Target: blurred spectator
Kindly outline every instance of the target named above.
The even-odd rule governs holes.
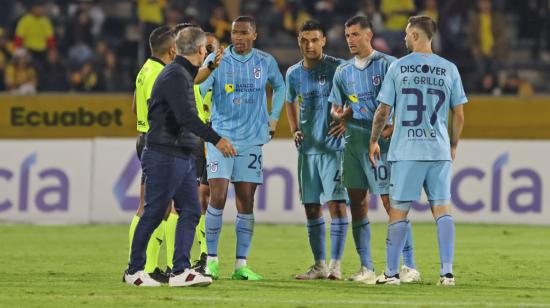
[[[97,74],[91,61],[87,61],[80,68],[72,72],[70,79],[70,86],[72,90],[90,92],[99,90],[99,79]]]
[[[493,10],[491,0],[478,0],[478,8],[470,17],[468,28],[468,43],[478,71],[478,76],[483,76],[487,74],[498,75],[499,65],[506,59],[508,47],[506,40],[506,28],[503,17],[501,14]]]
[[[385,39],[391,50],[391,54],[395,56],[401,56],[407,51],[404,43],[405,29],[409,17],[413,15],[415,11],[415,4],[414,0],[382,0],[380,10],[384,18],[384,23],[385,31],[379,34],[381,37]]]
[[[174,26],[184,21],[183,18],[183,7],[174,3],[168,5],[165,10],[165,25],[172,26]]]
[[[373,31],[375,34],[384,31],[384,21],[381,12],[377,8],[374,0],[364,0],[359,8],[357,15],[363,15],[368,17],[373,27]]]
[[[310,14],[306,11],[305,7],[298,2],[289,3],[285,9],[283,16],[283,26],[286,31],[294,36],[297,33],[301,25],[306,21],[312,18]]]
[[[42,76],[40,77],[39,88],[40,91],[53,92],[60,92],[67,91],[69,88],[67,72],[66,66],[64,64],[61,60],[58,51],[55,49],[49,49],[47,56],[47,61],[44,67]]]
[[[76,4],[70,4],[68,10],[69,17],[73,17],[77,15],[84,15],[89,20],[90,28],[90,32],[93,37],[96,38],[101,34],[103,24],[105,20],[105,13],[101,7],[97,4],[95,0],[78,0]]]
[[[33,60],[37,61],[41,67],[46,61],[46,53],[48,48],[55,48],[55,43],[54,30],[51,21],[45,14],[45,7],[42,1],[35,0],[35,2],[31,7],[31,12],[24,15],[18,22],[16,27],[14,44],[15,48],[24,47],[31,53]]]
[[[394,31],[403,32],[407,24],[408,18],[414,14],[415,10],[415,4],[414,0],[382,0],[380,10],[385,20],[385,29],[389,31]]]
[[[150,57],[150,49],[147,43],[151,32],[156,28],[164,23],[163,10],[166,4],[166,0],[137,0],[137,7],[138,19],[141,25],[142,30],[142,34],[140,42],[142,43],[141,52],[145,55],[138,58],[143,59]]]
[[[219,39],[222,44],[230,42],[231,23],[228,21],[227,16],[225,9],[223,5],[218,5],[213,9],[211,17],[209,21],[209,27],[207,27],[210,32],[214,33],[217,38]]]
[[[5,88],[5,83],[4,79],[5,71],[7,65],[11,57],[11,49],[9,45],[9,39],[8,39],[6,31],[4,30],[5,29],[0,27],[0,91],[3,91]]]
[[[28,52],[23,48],[19,48],[14,51],[12,62],[7,65],[4,78],[5,80],[5,88],[14,94],[19,95],[27,95],[36,93],[37,83],[37,74],[36,69],[32,66]]]
[[[85,62],[91,61],[94,57],[93,52],[89,45],[84,42],[85,41],[80,40],[70,47],[68,51],[68,55],[69,65],[72,67],[79,67]]]
[[[501,90],[498,86],[497,78],[496,75],[489,73],[485,73],[481,78],[478,86],[476,90],[476,92],[480,93],[481,94],[496,95],[500,95],[501,94]]]
[[[425,15],[430,17],[435,21],[439,28],[439,12],[436,0],[424,0],[423,9],[423,10],[419,12],[419,15]],[[435,53],[439,53],[441,50],[441,44],[440,31],[438,29],[432,39],[432,48]]]
[[[108,92],[116,92],[129,91],[130,86],[124,81],[128,80],[123,72],[117,68],[117,60],[115,55],[113,51],[108,50],[105,54],[102,67],[100,71],[100,90]]]
[[[530,96],[534,94],[534,90],[532,85],[528,81],[521,79],[517,71],[513,71],[508,73],[503,84],[502,90],[502,94],[514,95],[525,96]]]

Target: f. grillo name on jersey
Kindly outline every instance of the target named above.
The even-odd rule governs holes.
[[[445,85],[445,81],[443,77],[446,77],[446,69],[435,66],[431,66],[426,64],[419,64],[417,65],[406,65],[400,66],[400,72],[403,73],[428,74],[431,74],[432,76],[428,77],[428,76],[415,75],[411,78],[404,76],[402,80],[404,84],[408,84],[411,82],[417,85],[422,85],[437,86],[442,87]],[[442,78],[434,77],[433,75],[441,77]]]
[[[84,127],[99,125],[103,127],[113,126],[123,126],[122,119],[123,110],[116,108],[112,110],[93,111],[80,107],[75,110],[66,110],[62,111],[52,110],[44,111],[28,110],[24,107],[13,107],[10,111],[10,121],[12,126],[29,126],[33,127],[46,126]]]

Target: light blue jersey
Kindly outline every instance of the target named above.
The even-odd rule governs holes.
[[[274,58],[269,54],[254,48],[249,54],[243,56],[235,53],[231,44],[226,50],[223,56],[219,67],[200,86],[203,96],[208,89],[212,87],[212,104],[211,121],[213,129],[221,136],[229,140],[236,146],[263,145],[269,141],[269,119],[278,120],[284,101],[284,81]],[[268,114],[266,92],[267,81],[274,90],[271,115]],[[215,54],[211,54],[206,58],[205,64],[214,59]]]
[[[331,106],[328,102],[328,98],[331,92],[332,86],[332,82],[336,68],[345,61],[327,55],[323,55],[320,63],[312,69],[306,69],[303,64],[303,60],[292,66],[287,70],[286,77],[286,98],[287,102],[292,103],[298,102],[300,109],[300,129],[304,135],[304,139],[299,151],[304,154],[320,154],[343,149],[343,145],[342,138],[337,138],[328,135],[329,127],[329,123],[331,122],[330,113]]]
[[[362,69],[358,68],[354,63],[355,59],[351,59],[337,68],[334,78],[332,91],[329,98],[330,102],[337,105],[351,107],[353,112],[353,119],[366,120],[372,121],[374,114],[379,103],[376,99],[389,66],[396,58],[377,51],[375,51],[369,56],[366,67]]]
[[[423,161],[451,160],[448,127],[448,116],[450,108],[467,102],[459,73],[455,65],[447,60],[435,54],[419,53],[411,53],[392,64],[388,71],[377,100],[393,107],[395,114],[395,126],[390,146],[388,161],[395,161],[412,160]]]

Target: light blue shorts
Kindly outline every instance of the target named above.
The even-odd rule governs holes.
[[[423,187],[431,206],[445,205],[449,205],[451,196],[450,189],[451,183],[452,165],[452,161],[399,161],[391,163],[390,195],[392,207],[402,210],[408,211],[411,202],[420,200],[421,195],[421,191]]]
[[[208,179],[221,178],[227,179],[233,182],[244,182],[262,184],[263,182],[262,157],[262,146],[246,146],[237,148],[237,157],[230,157],[226,158],[215,146],[210,143],[207,143],[206,150],[207,171]]]
[[[301,198],[303,204],[323,204],[328,201],[339,200],[347,200],[347,194],[341,182],[341,173],[342,151],[335,151],[322,154],[299,154],[298,159],[298,179]]]
[[[390,175],[391,173],[390,168],[387,162],[387,153],[381,153],[381,159],[377,161],[376,167],[370,163],[368,152],[362,151],[356,151],[352,148],[346,146],[344,151],[343,168],[343,184],[346,188],[367,189],[372,194],[376,194],[380,195],[389,194]]]

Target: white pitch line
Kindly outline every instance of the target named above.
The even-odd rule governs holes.
[[[396,305],[419,306],[448,306],[452,307],[459,306],[480,306],[513,307],[550,307],[550,304],[538,303],[526,303],[522,302],[514,303],[477,302],[442,302],[394,301],[372,300],[367,299],[365,300],[304,300],[282,299],[253,299],[247,298],[245,303],[258,303],[267,304],[271,303],[292,304],[304,304],[308,305],[327,304],[361,304],[384,305]],[[190,296],[170,296],[171,299],[192,301],[211,302],[236,302],[243,303],[243,299],[220,297],[209,296],[202,297]]]

